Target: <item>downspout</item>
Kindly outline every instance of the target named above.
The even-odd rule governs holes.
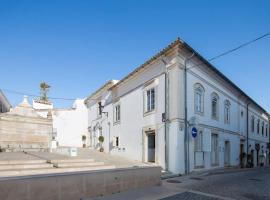
[[[189,57],[185,59],[184,64],[184,110],[185,108],[184,115],[185,115],[184,119],[185,127],[184,139],[184,143],[185,149],[184,147],[185,153],[185,174],[188,174],[190,170],[189,163],[190,165],[189,156],[189,141],[188,128],[187,111],[187,62],[194,56],[194,52],[191,53],[193,54]]]
[[[247,153],[246,151],[246,157],[248,155],[249,143],[249,108],[248,110],[249,106],[250,103],[247,103],[247,117],[246,121],[247,119],[246,124],[247,128],[246,126],[247,132],[247,145],[246,149]]]
[[[166,69],[165,70],[165,88],[164,94],[165,92],[164,98],[165,108],[165,114],[164,131],[165,149],[165,171],[168,171],[169,167],[168,150],[169,144],[168,135],[168,109],[169,111],[168,107],[169,97],[168,90],[168,86],[169,82],[168,81],[168,77],[167,62],[163,59],[161,59],[164,64]]]

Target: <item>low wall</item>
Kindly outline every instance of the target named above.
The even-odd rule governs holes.
[[[87,198],[101,196],[149,186],[160,185],[161,167],[134,167],[132,168],[128,168],[92,171],[56,174],[27,176],[22,177],[0,178],[0,199],[3,200],[74,200],[79,200]]]

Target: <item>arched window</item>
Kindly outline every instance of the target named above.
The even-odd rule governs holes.
[[[259,134],[260,130],[260,120],[258,118],[257,123],[257,134]]]
[[[231,105],[229,100],[225,100],[224,107],[224,122],[227,124],[231,123],[230,122],[230,107]]]
[[[212,93],[211,98],[211,104],[212,114],[212,118],[217,119],[218,119],[218,116],[219,112],[218,114],[219,106],[219,97],[216,93]]]
[[[202,85],[198,83],[194,85],[194,99],[195,113],[202,114],[204,111],[204,105],[203,107],[204,101],[204,89]]]
[[[254,132],[255,130],[255,119],[253,115],[251,117],[251,131]]]

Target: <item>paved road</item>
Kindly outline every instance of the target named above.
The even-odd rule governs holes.
[[[227,199],[248,200],[270,200],[270,167],[261,168],[238,170],[221,170],[210,173],[186,176],[164,180],[162,182],[162,186],[141,189],[133,191],[125,192],[101,198],[93,198],[100,200],[118,200],[122,199],[137,200],[141,200],[145,199],[150,200],[217,200]]]

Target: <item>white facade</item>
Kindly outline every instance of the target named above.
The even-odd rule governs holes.
[[[9,112],[12,107],[10,103],[2,91],[0,89],[0,113],[2,113]]]
[[[40,115],[44,117],[48,115],[48,112],[50,112],[52,116],[53,122],[53,139],[57,142],[58,146],[79,147],[83,147],[83,144],[88,142],[89,138],[87,137],[88,133],[87,129],[88,125],[87,109],[84,103],[84,99],[76,99],[72,107],[73,108],[65,109],[55,109],[52,104],[44,104],[33,101],[33,106],[37,111]],[[82,137],[84,134],[86,137],[86,141],[82,141]]]
[[[259,144],[261,148],[258,152],[259,158],[258,163],[267,163],[269,151],[266,147],[269,140],[269,118],[265,110],[258,105],[229,80],[206,61],[190,47],[181,41],[176,41],[119,82],[113,81],[107,83],[85,101],[88,108],[88,119],[90,146],[99,149],[98,136],[103,135],[105,139],[104,144],[105,151],[143,162],[153,162],[174,173],[186,173],[194,170],[228,166],[235,166],[240,165],[240,152],[253,155],[253,163],[257,166],[257,152],[254,144]],[[187,113],[188,129],[185,133],[185,62],[187,67]],[[258,133],[251,129],[251,120],[252,116],[260,121]],[[191,133],[191,127],[196,127],[198,131],[197,138],[192,138]],[[98,102],[101,102],[103,114],[98,113]],[[194,51],[194,56],[188,62],[187,59]],[[244,156],[242,163],[246,164],[247,156]]]

